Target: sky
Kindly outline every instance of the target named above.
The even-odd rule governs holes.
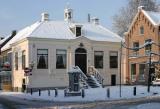
[[[32,24],[37,21],[41,20],[41,13],[44,12],[48,12],[50,16],[50,19],[55,20],[63,20],[64,18],[64,9],[67,5],[67,3],[71,9],[72,7],[73,11],[73,18],[75,21],[82,22],[87,22],[87,16],[89,12],[92,18],[93,17],[98,17],[100,20],[100,24],[110,29],[112,29],[112,21],[113,15],[119,12],[119,9],[127,4],[127,0],[1,0],[0,3],[0,36],[5,36],[10,34],[12,30],[18,30],[22,29],[27,26]]]

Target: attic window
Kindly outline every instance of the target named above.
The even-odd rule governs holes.
[[[144,27],[142,25],[140,28],[140,35],[143,35],[144,33]]]
[[[77,37],[81,36],[82,34],[82,25],[72,25],[70,28],[71,32]]]
[[[72,17],[71,16],[71,12],[68,12],[68,18],[71,19]]]
[[[81,36],[81,27],[76,27],[76,37]]]

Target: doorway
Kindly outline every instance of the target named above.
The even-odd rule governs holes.
[[[116,85],[116,75],[111,75],[111,85],[114,86]]]
[[[77,48],[75,51],[75,66],[78,66],[83,72],[85,75],[87,72],[87,51],[83,48]]]

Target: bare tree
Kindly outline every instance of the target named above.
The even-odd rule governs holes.
[[[113,30],[118,34],[121,36],[123,36],[123,33],[127,31],[134,17],[138,11],[138,7],[140,6],[144,6],[145,10],[150,11],[156,11],[160,10],[158,8],[158,4],[156,0],[128,0],[128,2],[127,6],[123,7],[119,10],[119,13],[113,16]]]

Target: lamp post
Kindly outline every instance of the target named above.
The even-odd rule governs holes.
[[[148,80],[148,86],[147,91],[150,92],[151,79],[151,63],[152,65],[151,60],[151,54],[152,56],[151,49],[152,45],[151,44],[147,45],[149,46],[149,67]]]
[[[121,96],[121,88],[122,90],[121,85],[121,66],[122,54],[122,42],[121,40],[121,44],[120,53],[120,77],[119,75],[120,79],[120,98]]]

